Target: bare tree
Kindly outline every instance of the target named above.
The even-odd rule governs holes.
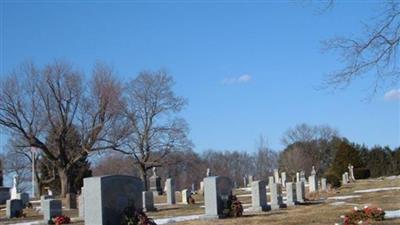
[[[16,175],[17,177],[17,182],[18,186],[17,188],[21,191],[25,191],[29,189],[30,183],[29,183],[31,175],[30,172],[30,166],[29,161],[25,158],[19,158],[20,156],[14,152],[6,152],[5,157],[4,172],[9,175]]]
[[[129,82],[126,88],[126,99],[127,105],[125,114],[128,122],[131,128],[128,139],[123,148],[120,148],[120,152],[133,156],[136,165],[140,171],[141,177],[145,184],[145,188],[147,191],[147,171],[155,167],[160,167],[171,162],[166,161],[168,154],[174,151],[180,151],[191,147],[191,144],[187,137],[188,129],[188,125],[184,119],[177,117],[177,113],[179,113],[186,104],[184,99],[175,95],[172,89],[174,83],[172,77],[168,75],[162,70],[157,72],[141,72],[136,78]]]
[[[115,80],[113,72],[109,67],[101,64],[95,65],[90,82],[85,82],[83,74],[72,67],[70,64],[57,61],[40,69],[31,63],[24,64],[6,76],[0,86],[0,125],[13,135],[22,137],[28,146],[32,146],[40,149],[47,159],[55,164],[61,183],[61,196],[69,192],[70,182],[68,170],[83,157],[94,151],[99,151],[118,147],[118,143],[122,139],[126,130],[124,123],[119,119],[120,112],[123,107],[120,84]],[[74,128],[80,137],[79,143],[75,143],[77,151],[71,152],[66,144],[68,135]],[[52,143],[51,148],[45,139],[51,132],[54,137],[56,144]]]
[[[273,169],[277,168],[278,166],[278,154],[269,148],[268,147],[266,138],[262,136],[261,135],[257,144],[257,151],[255,154],[255,169],[256,171],[254,175],[255,175],[257,179],[264,180],[268,180],[268,176],[272,175],[273,173]]]
[[[364,33],[358,37],[337,37],[323,42],[324,50],[335,51],[340,52],[340,60],[344,64],[343,68],[328,75],[326,82],[327,87],[341,88],[346,87],[354,80],[361,77],[366,74],[371,75],[374,81],[372,85],[373,94],[379,89],[387,85],[392,86],[398,86],[400,77],[399,59],[398,54],[400,39],[400,2],[395,0],[391,1],[382,1],[383,7],[378,16],[372,19],[369,23],[365,24]]]
[[[335,154],[334,147],[332,146],[334,142],[339,136],[339,132],[335,129],[327,125],[312,126],[304,123],[298,125],[293,128],[287,130],[284,134],[281,142],[287,146],[279,155],[279,167],[289,173],[288,176],[294,176],[296,172],[303,170],[308,174],[314,165],[318,173],[323,173],[327,169],[332,161]]]
[[[303,123],[298,125],[297,125],[293,128],[288,129],[284,134],[281,141],[285,146],[298,142],[309,142],[315,140],[323,139],[325,140],[329,140],[335,137],[339,136],[339,132],[335,129],[327,125],[321,125],[313,126]]]

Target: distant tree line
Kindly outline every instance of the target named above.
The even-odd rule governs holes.
[[[169,154],[165,160],[172,163],[165,163],[162,169],[158,170],[158,175],[163,178],[174,177],[177,190],[182,189],[189,188],[194,184],[195,188],[199,188],[199,183],[203,180],[206,175],[207,168],[210,168],[212,175],[229,176],[238,185],[242,185],[244,176],[252,175],[260,179],[266,179],[273,173],[273,169],[277,167],[278,154],[261,143],[256,152],[249,153],[235,150],[228,150],[222,151],[209,149],[200,154],[190,149],[182,152],[177,152]],[[132,158],[126,157],[118,153],[112,153],[109,155],[105,155],[94,164],[93,171],[94,175],[114,174],[139,175],[139,171],[135,170],[131,165]],[[147,176],[151,176],[152,172],[148,171]]]

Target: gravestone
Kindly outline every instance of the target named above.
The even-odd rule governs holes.
[[[307,182],[305,177],[305,173],[304,170],[301,170],[300,173],[300,181],[304,182],[305,184]]]
[[[281,183],[284,188],[286,184],[286,172],[282,172],[281,175]]]
[[[350,179],[349,174],[348,172],[345,172],[346,179],[347,183],[350,183]]]
[[[247,187],[248,185],[248,179],[246,175],[244,178],[243,176],[243,187]]]
[[[288,182],[287,184],[286,182],[286,191],[287,195],[286,193],[287,199],[287,206],[292,206],[296,204],[297,204],[296,190],[295,186],[292,182]]]
[[[18,190],[18,177],[19,176],[15,175],[13,177],[13,185],[11,189],[11,199],[19,199],[17,198]]]
[[[168,205],[172,205],[176,204],[175,191],[175,183],[174,179],[170,178],[168,178],[165,183],[166,188],[167,202]]]
[[[211,176],[211,172],[210,168],[207,168],[206,174],[206,178],[207,177]]]
[[[10,188],[6,187],[0,187],[0,204],[5,204],[7,200],[9,200],[11,197],[10,192]]]
[[[269,176],[268,185],[271,184],[276,183],[274,181],[274,177],[273,176]]]
[[[29,194],[24,192],[23,193],[19,193],[16,195],[16,199],[20,199],[21,200],[24,207],[29,203]]]
[[[355,182],[354,171],[354,166],[350,164],[349,165],[348,167],[349,171],[349,179],[351,182]]]
[[[79,196],[78,198],[78,202],[79,206],[78,205],[79,212],[78,210],[79,216],[79,218],[84,219],[84,198],[83,189],[82,192]]]
[[[252,185],[253,179],[254,181],[254,176],[250,175],[248,177],[248,187],[251,187]]]
[[[267,203],[266,192],[266,185],[265,181],[253,181],[252,186],[252,205],[251,210],[254,211],[260,212],[261,211],[266,211],[270,209]]]
[[[48,199],[43,201],[43,205],[41,205],[42,210],[44,218],[44,223],[46,223],[51,219],[54,217],[63,215],[62,214],[62,204],[61,200],[52,199]]]
[[[195,194],[195,189],[196,191],[195,186],[195,185],[196,184],[192,183],[191,188],[191,193],[194,194]]]
[[[318,191],[318,182],[316,176],[317,175],[311,175],[308,180],[309,182],[309,192],[314,192]]]
[[[6,201],[6,218],[13,218],[22,216],[23,207],[22,200],[18,199],[11,199]]]
[[[72,193],[67,193],[66,196],[65,203],[65,207],[68,209],[77,209],[77,201],[76,194]]]
[[[296,182],[296,198],[297,202],[303,203],[304,201],[305,203],[305,187],[304,182],[300,181],[301,182]]]
[[[311,175],[316,175],[316,171],[314,166],[312,166]]]
[[[286,206],[283,202],[282,193],[281,184],[274,183],[269,185],[270,189],[271,207],[273,210],[281,208],[285,208]]]
[[[325,178],[321,178],[321,190],[323,191],[327,191],[327,179]]]
[[[121,175],[113,175],[111,176],[105,176],[85,178],[84,181],[84,211],[85,225],[120,225],[123,212],[127,207],[134,207],[137,209],[142,209],[143,205],[142,200],[142,193],[144,189],[143,182],[137,177]]]
[[[232,181],[228,177],[216,176],[208,177],[204,178],[204,193],[205,211],[205,215],[201,218],[207,219],[211,219],[220,218],[224,217],[224,210],[228,208],[228,202],[232,193]]]
[[[157,168],[155,167],[153,167],[153,174],[149,179],[150,187],[150,191],[154,191],[152,192],[156,195],[162,195],[163,193],[163,191],[161,183],[161,179],[157,174]]]
[[[189,193],[188,189],[185,189],[181,191],[182,203],[184,204],[188,204]]]
[[[200,183],[200,192],[203,193],[204,191],[204,183],[202,180]]]
[[[149,191],[144,191],[142,192],[143,204],[143,210],[146,212],[156,211],[156,208],[154,206],[154,197],[153,192]]]
[[[42,195],[40,198],[40,205],[43,206],[45,200],[52,199],[53,199],[53,196],[46,195]],[[41,208],[39,213],[43,214],[43,208]]]
[[[344,185],[348,183],[347,176],[346,178],[346,173],[343,173],[342,176],[342,184]]]
[[[275,183],[279,183],[280,179],[279,178],[279,173],[278,169],[274,169],[274,181]]]

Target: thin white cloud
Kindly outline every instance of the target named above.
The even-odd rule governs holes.
[[[385,93],[384,98],[387,101],[400,101],[400,89],[393,89]]]
[[[225,78],[222,80],[222,84],[226,85],[241,84],[249,82],[252,78],[250,75],[246,74],[245,74],[243,75],[242,75],[238,77],[231,77]]]

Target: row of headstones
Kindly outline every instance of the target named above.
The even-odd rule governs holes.
[[[52,198],[52,196],[41,196],[40,202],[41,208],[40,213],[43,214],[44,219],[43,219],[46,224],[53,217],[62,215],[62,204],[61,200],[57,200]],[[22,216],[23,209],[25,208],[26,204],[24,204],[23,200],[19,199],[11,199],[6,201],[6,217],[9,218],[19,217]]]
[[[275,182],[280,184],[284,187],[285,187],[287,179],[286,172],[281,172],[281,174],[280,175],[278,169],[274,169],[272,179],[274,179]],[[250,187],[254,179],[254,176],[250,175],[243,177],[243,186],[246,187]],[[297,182],[301,181],[306,182],[305,174],[304,171],[302,171],[296,173],[296,182]],[[315,172],[314,168],[313,166],[312,172]],[[315,175],[315,173],[314,174],[311,175]],[[270,177],[269,179],[271,179]]]
[[[251,185],[252,197],[252,204],[251,211],[267,211],[271,209],[278,209],[304,202],[305,200],[305,181],[300,181],[295,183],[289,182],[285,183],[287,201],[284,205],[282,193],[282,184],[276,183],[274,181],[274,177],[269,177],[269,187],[271,203],[269,206],[267,202],[266,183],[265,181],[253,181]],[[232,196],[233,182],[227,177],[214,176],[216,177],[207,177],[203,179],[204,185],[205,217],[206,218],[220,218],[224,216],[223,212],[227,206],[231,195]],[[315,174],[309,177],[309,182],[312,187],[308,190],[311,192],[318,190],[318,182]],[[321,190],[326,190],[326,178],[321,178]]]

